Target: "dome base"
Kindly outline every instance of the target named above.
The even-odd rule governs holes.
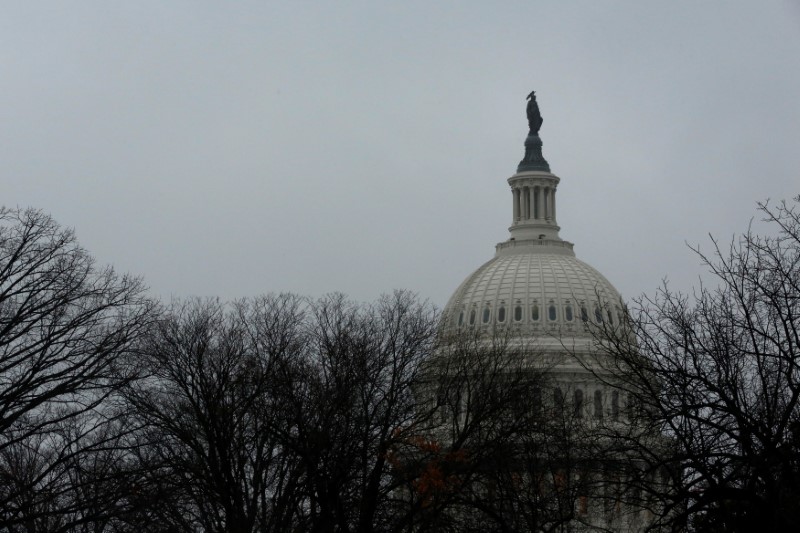
[[[573,249],[573,243],[559,239],[550,239],[546,238],[534,239],[518,239],[512,238],[507,241],[496,244],[496,256],[508,255],[522,253],[544,253],[562,255],[575,256]]]

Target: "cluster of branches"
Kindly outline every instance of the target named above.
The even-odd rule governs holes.
[[[630,490],[661,504],[651,508],[656,516],[654,527],[700,531],[791,531],[800,529],[800,214],[797,207],[800,197],[793,203],[759,206],[773,236],[761,236],[750,230],[724,248],[715,240],[711,256],[695,251],[709,270],[712,278],[690,296],[670,291],[665,285],[654,297],[639,299],[629,312],[627,329],[604,327],[595,332],[604,355],[600,376],[625,391],[637,406],[637,422],[624,428],[607,428],[608,434],[630,458],[639,474],[629,477]]]
[[[473,334],[444,338],[434,308],[401,291],[370,305],[354,304],[338,294],[313,301],[292,295],[266,296],[228,303],[211,300],[192,300],[164,306],[147,298],[141,281],[96,266],[71,233],[37,210],[0,210],[0,529],[12,532],[100,531],[318,532],[546,530],[568,522],[575,515],[563,463],[553,467],[541,458],[564,448],[571,424],[531,404],[545,386],[543,369],[533,367],[519,349],[510,350],[501,334],[490,339]],[[559,486],[555,496],[543,496],[545,485]]]
[[[1,209],[0,214],[0,529],[15,531],[64,531],[78,529],[83,523],[100,522],[123,511],[127,503],[116,498],[123,466],[114,464],[123,453],[127,415],[114,401],[115,394],[133,378],[118,365],[118,356],[130,353],[153,318],[153,306],[144,296],[140,280],[115,274],[111,269],[98,269],[89,255],[78,246],[71,231],[64,230],[41,212]]]
[[[127,519],[133,528],[142,524],[171,531],[317,531],[321,532],[529,530],[519,527],[520,516],[510,511],[531,493],[508,488],[512,470],[517,475],[516,488],[522,488],[520,461],[528,456],[527,466],[538,473],[537,486],[552,484],[550,468],[533,442],[561,451],[565,443],[556,441],[553,416],[531,408],[532,389],[543,386],[544,374],[507,346],[506,338],[461,335],[443,340],[433,308],[400,291],[371,305],[357,305],[336,294],[313,302],[293,295],[267,296],[226,305],[214,300],[184,302],[165,311],[132,361],[143,371],[139,378],[126,385],[121,393],[141,429],[137,434],[138,471],[146,472],[145,493],[159,496]],[[545,531],[575,517],[571,503],[539,500],[528,519]],[[557,493],[566,500],[567,487]]]
[[[627,401],[626,422],[593,420],[589,432],[580,411],[582,392],[569,408],[547,369],[531,363],[548,359],[510,341],[509,333],[444,335],[434,308],[400,291],[371,305],[354,304],[338,294],[314,301],[291,295],[266,296],[229,303],[198,299],[164,306],[147,298],[141,281],[97,266],[71,234],[41,212],[0,209],[0,529],[7,531],[175,532],[552,531],[586,520],[587,501],[605,495],[606,505],[624,500],[650,513],[642,528],[706,531],[795,530],[800,524],[800,215],[794,203],[760,208],[776,232],[769,238],[750,232],[710,256],[700,255],[716,281],[688,297],[665,288],[654,297],[637,300],[622,324],[601,323],[594,328],[598,349],[586,359],[586,369]]]

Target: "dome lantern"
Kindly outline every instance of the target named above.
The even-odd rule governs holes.
[[[517,171],[508,181],[512,191],[512,224],[510,228],[511,238],[509,242],[498,245],[498,252],[502,248],[513,248],[521,241],[542,241],[528,245],[540,246],[550,246],[571,252],[572,243],[567,243],[558,236],[559,227],[556,220],[556,190],[560,179],[550,172],[549,165],[542,155],[542,143],[538,132],[543,122],[534,92],[530,92],[526,111],[529,125],[529,132],[525,142],[525,155],[517,167]]]

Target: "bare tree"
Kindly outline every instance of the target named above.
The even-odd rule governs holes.
[[[583,485],[577,427],[575,413],[541,399],[554,390],[547,371],[533,352],[517,346],[510,330],[491,332],[461,331],[452,336],[440,332],[437,312],[409,293],[397,292],[370,305],[354,303],[337,294],[313,301],[287,295],[265,297],[228,304],[197,300],[176,304],[161,320],[136,361],[143,375],[126,388],[126,397],[143,429],[136,434],[145,492],[161,495],[132,520],[161,525],[180,531],[317,531],[321,532],[547,530],[574,520]]]
[[[616,375],[613,384],[629,399],[634,423],[613,433],[617,449],[624,450],[637,466],[629,477],[631,490],[659,516],[653,525],[701,531],[797,530],[800,523],[800,310],[800,214],[796,203],[784,203],[774,207],[760,203],[760,210],[774,233],[766,237],[749,231],[724,248],[715,242],[711,257],[695,250],[713,276],[713,281],[698,288],[691,297],[670,291],[666,285],[654,297],[639,299],[629,313],[627,328],[600,327],[598,341],[605,354],[603,376]]]
[[[281,394],[292,388],[294,359],[304,344],[302,325],[304,318],[302,300],[289,294],[238,302],[228,306],[214,300],[177,303],[160,321],[138,361],[145,375],[127,388],[126,396],[143,427],[139,451],[142,465],[150,472],[149,484],[167,497],[149,510],[149,515],[176,530],[218,532],[289,531],[301,496],[297,489],[299,471],[293,454],[286,451],[278,438],[285,433],[285,407]]]
[[[144,289],[139,279],[117,275],[111,268],[98,268],[91,256],[79,246],[72,231],[64,229],[39,211],[1,208],[0,213],[0,528],[10,531],[71,531],[91,521],[104,520],[122,510],[124,495],[118,491],[105,490],[101,499],[90,502],[85,499],[86,491],[101,482],[110,490],[110,480],[104,478],[99,464],[110,460],[117,438],[115,431],[119,414],[109,400],[128,378],[118,367],[117,360],[131,351],[152,316],[153,305],[143,296]],[[97,466],[88,476],[91,463]]]
[[[499,465],[517,431],[531,423],[525,395],[533,384],[531,371],[499,343],[490,348],[465,336],[445,348],[437,343],[438,318],[432,307],[401,291],[370,305],[356,304],[337,294],[313,302],[292,296],[268,297],[225,305],[215,301],[193,301],[175,306],[158,325],[140,360],[146,376],[127,387],[127,398],[146,430],[140,434],[142,465],[150,465],[150,486],[165,498],[142,515],[183,531],[318,531],[355,532],[394,531],[437,527],[470,509],[489,508],[477,499],[481,487],[491,484],[488,472]],[[436,374],[429,372],[435,359]]]
[[[337,294],[312,303],[308,330],[308,342],[302,354],[304,369],[302,380],[294,389],[290,409],[294,420],[293,433],[286,438],[302,462],[306,476],[303,488],[307,501],[302,523],[309,531],[367,532],[401,530],[412,511],[404,488],[410,481],[397,473],[397,449],[417,441],[422,423],[431,416],[435,406],[419,402],[412,390],[424,361],[431,356],[435,345],[437,318],[433,309],[407,292],[396,292],[372,305],[358,305]]]

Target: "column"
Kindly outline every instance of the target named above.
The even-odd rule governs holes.
[[[522,218],[526,220],[530,218],[529,190],[529,187],[523,187],[522,190],[523,203]]]
[[[557,189],[553,188],[551,194],[551,211],[552,215],[551,216],[554,223],[556,222],[556,190]]]
[[[538,211],[539,219],[542,220],[546,218],[545,207],[545,191],[544,187],[539,187],[538,204]]]
[[[544,210],[544,220],[550,220],[550,187],[544,187],[544,192],[543,196],[544,196],[543,202]]]
[[[533,212],[533,218],[537,220],[541,217],[540,202],[541,188],[537,186],[533,188],[533,198],[532,196],[534,214]]]
[[[528,203],[528,219],[533,219],[535,212],[534,195],[534,191],[533,187],[527,187]]]
[[[520,218],[520,190],[517,188],[512,189],[513,217],[513,222],[516,223]]]

